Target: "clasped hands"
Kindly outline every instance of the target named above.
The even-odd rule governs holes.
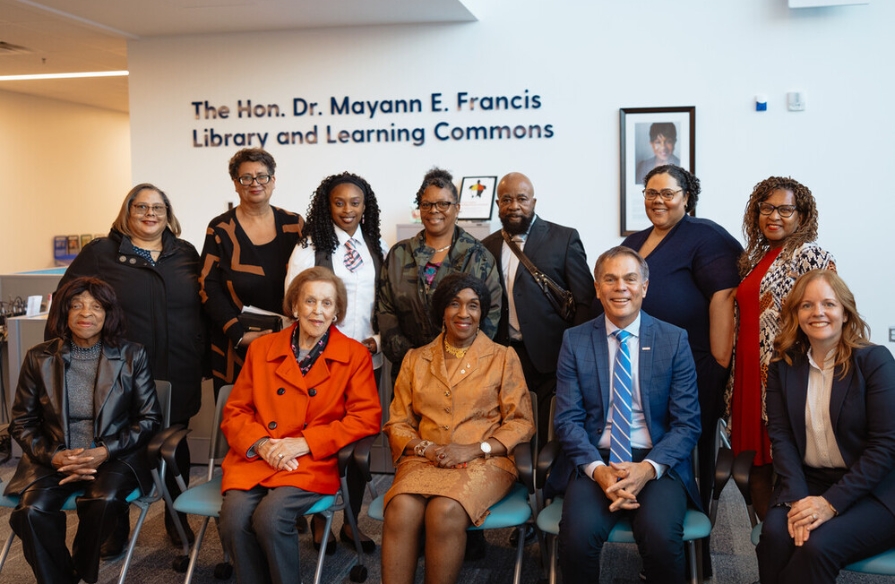
[[[92,481],[100,465],[109,459],[109,453],[106,447],[101,446],[88,449],[80,448],[60,450],[54,454],[51,463],[57,472],[67,475],[59,483],[59,485],[82,480]]]
[[[464,445],[450,443],[445,445],[433,444],[426,449],[425,454],[426,458],[442,468],[465,468],[470,460],[480,457],[482,452],[479,443]]]
[[[809,496],[793,503],[787,515],[787,523],[789,535],[793,538],[795,546],[802,546],[809,538],[811,531],[815,530],[821,525],[835,516],[833,509],[827,500],[821,496]]]
[[[292,471],[296,470],[299,466],[298,458],[310,452],[306,439],[302,437],[296,437],[294,438],[271,438],[263,443],[258,449],[257,454],[273,468],[277,470],[283,470]]]
[[[612,462],[608,465],[598,465],[593,473],[593,479],[600,485],[610,502],[609,511],[613,512],[621,510],[632,510],[640,507],[636,497],[648,481],[656,477],[656,470],[649,462],[643,461],[638,463],[628,462],[618,463]]]

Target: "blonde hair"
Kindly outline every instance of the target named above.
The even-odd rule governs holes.
[[[853,350],[869,345],[870,329],[858,312],[853,294],[840,276],[832,270],[816,269],[805,273],[796,281],[783,306],[781,330],[774,341],[774,354],[772,361],[782,360],[791,366],[796,355],[806,355],[810,345],[807,336],[799,325],[798,316],[799,307],[803,299],[808,285],[815,280],[823,280],[831,287],[837,300],[843,307],[844,321],[834,363],[835,367],[841,367],[841,378],[845,377],[849,369]]]
[[[166,228],[172,232],[178,238],[181,233],[181,227],[168,197],[162,190],[150,183],[142,183],[135,186],[129,191],[124,200],[120,209],[119,213],[112,226],[114,229],[130,237],[133,237],[133,233],[130,228],[128,222],[133,201],[142,190],[151,190],[157,192],[161,197],[166,207]]]

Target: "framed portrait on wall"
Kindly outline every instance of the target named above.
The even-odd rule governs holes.
[[[460,189],[460,210],[458,220],[481,221],[490,221],[494,207],[497,176],[473,176],[471,177],[463,177]]]
[[[695,106],[679,107],[633,108],[620,108],[620,230],[623,237],[650,227],[651,223],[646,214],[642,195],[644,176],[655,167],[667,164],[675,164],[695,174]]]

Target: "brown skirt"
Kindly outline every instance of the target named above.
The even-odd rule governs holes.
[[[461,504],[474,525],[478,526],[485,520],[491,506],[501,500],[510,490],[516,480],[515,476],[495,464],[496,459],[475,459],[469,462],[467,467],[458,469],[442,468],[423,458],[411,456],[404,458],[397,467],[394,482],[384,498],[384,509],[397,494],[414,494],[429,497],[439,496],[451,498]]]

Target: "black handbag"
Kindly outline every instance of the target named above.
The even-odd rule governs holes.
[[[560,286],[535,266],[506,232],[502,230],[503,238],[522,264],[527,268],[553,308],[566,322],[572,323],[575,317],[577,306],[574,298],[571,292],[566,290]]]
[[[281,317],[277,315],[271,315],[248,312],[243,312],[238,315],[238,320],[246,332],[256,332],[266,330],[277,332],[283,329],[283,321]]]

